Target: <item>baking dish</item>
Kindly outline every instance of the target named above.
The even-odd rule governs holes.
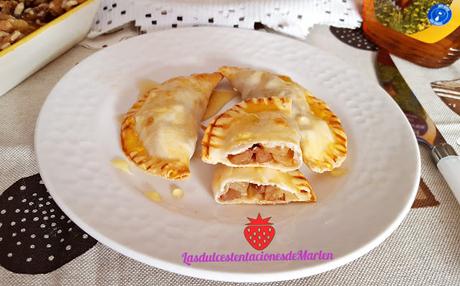
[[[87,0],[78,6],[63,14],[47,24],[41,27],[4,50],[0,51],[0,96],[4,94],[32,74],[83,39],[87,34],[91,26],[99,4],[99,0]]]

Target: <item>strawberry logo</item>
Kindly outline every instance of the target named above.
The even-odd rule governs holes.
[[[273,239],[275,235],[275,229],[269,221],[271,217],[266,218],[262,218],[259,212],[257,218],[248,218],[250,222],[245,225],[247,225],[244,230],[244,235],[246,239],[253,248],[257,250],[262,250],[266,248],[270,244]]]

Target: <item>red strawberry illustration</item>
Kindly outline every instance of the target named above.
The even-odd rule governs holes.
[[[259,212],[257,218],[248,218],[250,222],[245,225],[247,225],[244,230],[244,235],[246,239],[253,248],[257,250],[262,250],[266,248],[270,244],[273,239],[275,235],[275,229],[269,221],[271,217],[266,218],[262,218]]]

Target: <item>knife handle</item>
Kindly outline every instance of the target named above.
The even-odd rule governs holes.
[[[450,188],[454,194],[458,202],[460,203],[460,156],[449,156],[442,158],[438,161],[437,166]]]

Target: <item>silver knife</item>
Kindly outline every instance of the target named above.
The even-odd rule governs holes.
[[[460,204],[460,158],[456,153],[452,146],[448,144],[411,90],[395,65],[387,51],[380,49],[377,55],[377,61],[376,65],[377,75],[381,85],[392,97],[400,107],[405,114],[410,123],[418,141],[431,150],[432,157],[440,172],[446,181]]]

